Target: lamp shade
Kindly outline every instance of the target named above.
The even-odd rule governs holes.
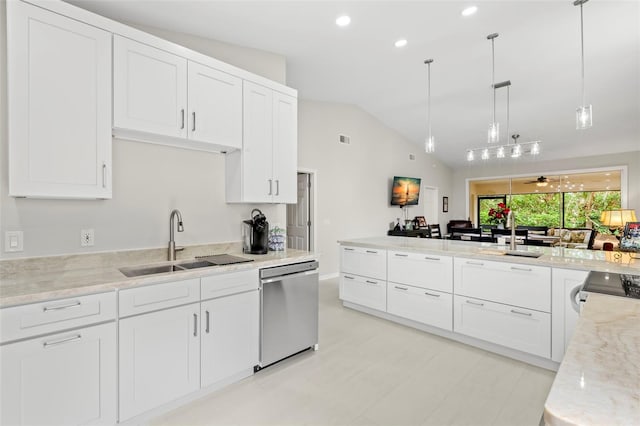
[[[615,210],[603,211],[601,215],[600,222],[604,225],[610,228],[619,228],[624,227],[627,222],[633,222],[637,221],[635,210],[631,209],[621,209]]]

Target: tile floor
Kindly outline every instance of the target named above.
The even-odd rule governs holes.
[[[552,372],[345,308],[338,299],[338,279],[320,282],[320,351],[309,351],[263,370],[253,376],[153,420],[154,425],[508,425],[538,425],[546,397],[555,376]]]

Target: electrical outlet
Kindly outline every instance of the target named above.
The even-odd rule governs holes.
[[[5,234],[5,252],[19,252],[23,251],[23,231],[7,231]]]
[[[81,238],[81,246],[84,247],[94,246],[94,230],[92,229],[83,229],[80,234]]]

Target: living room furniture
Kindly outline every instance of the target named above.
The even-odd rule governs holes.
[[[430,238],[432,238],[441,239],[442,237],[440,226],[439,224],[430,224],[429,223],[428,228],[430,232]]]
[[[547,234],[549,227],[545,226],[535,226],[519,225],[515,227],[517,228],[515,229],[525,229],[529,231],[529,236],[534,235],[547,235]]]
[[[491,229],[491,236],[492,242],[497,242],[499,236],[511,237],[512,231],[509,229]],[[529,231],[526,229],[517,229],[516,227],[515,234],[517,243],[526,243],[528,236]]]
[[[428,227],[423,229],[411,230],[389,230],[386,235],[393,236],[413,237],[422,238],[430,238],[430,231]]]
[[[558,241],[554,243],[554,246],[569,248],[581,248],[592,249],[597,232],[596,230],[588,228],[549,228],[547,235],[550,236],[559,237]]]
[[[471,221],[469,220],[450,220],[447,225],[447,234],[451,234],[453,228],[472,228],[473,226]]]

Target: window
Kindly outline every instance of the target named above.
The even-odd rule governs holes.
[[[601,227],[599,220],[603,210],[621,209],[621,195],[620,191],[586,191],[584,192],[571,192],[563,193],[564,203],[564,227],[572,228],[577,227],[591,227],[593,223],[598,230],[602,232],[606,231],[606,227]]]
[[[561,193],[533,193],[531,194],[517,194],[507,197],[508,201],[507,205],[515,211],[517,224],[525,226],[537,226],[560,227],[561,222],[561,210],[560,205],[561,197]]]
[[[481,225],[487,225],[490,223],[488,213],[491,208],[495,208],[498,203],[506,203],[506,196],[488,196],[484,197],[478,197],[478,223]]]

